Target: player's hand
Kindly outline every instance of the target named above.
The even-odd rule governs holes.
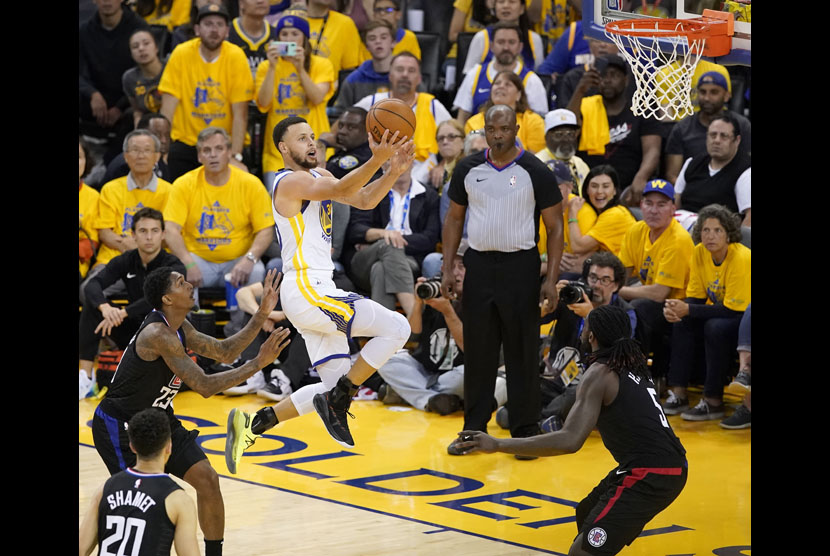
[[[408,243],[403,236],[402,232],[398,230],[384,230],[383,234],[383,238],[386,243],[394,247],[403,249]]]
[[[458,433],[458,437],[460,441],[457,446],[462,449],[462,453],[465,454],[476,452],[492,453],[498,451],[498,441],[489,435],[480,431],[465,431]]]
[[[392,135],[387,128],[384,132],[380,142],[376,142],[371,133],[367,134],[369,139],[370,147],[373,153],[373,157],[382,164],[391,158],[400,148],[407,139],[407,136],[400,137],[399,130]]]
[[[265,277],[263,291],[259,312],[270,315],[276,306],[279,298],[279,292],[281,284],[282,274],[275,269],[270,269]]]
[[[397,176],[403,175],[411,166],[415,158],[415,146],[413,140],[407,140],[395,153],[390,160],[389,172],[394,175]]]
[[[257,356],[257,360],[260,368],[265,366],[274,362],[283,350],[290,342],[289,336],[291,331],[287,328],[279,327],[270,334],[260,348]]]
[[[539,305],[541,309],[541,315],[544,316],[554,311],[558,302],[558,291],[555,283],[548,280],[545,280],[542,284],[540,292]]]
[[[254,267],[255,263],[246,257],[241,257],[231,270],[231,284],[236,288],[240,287],[247,284],[251,273]]]

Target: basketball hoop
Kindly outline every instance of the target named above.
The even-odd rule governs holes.
[[[636,90],[632,100],[632,111],[636,116],[651,117],[660,120],[673,120],[694,114],[690,96],[694,71],[702,56],[712,57],[723,56],[731,51],[731,38],[733,34],[734,17],[732,13],[704,10],[703,17],[688,19],[656,18],[643,18],[613,21],[605,25],[605,35],[614,42],[622,55],[627,59],[635,78]]]

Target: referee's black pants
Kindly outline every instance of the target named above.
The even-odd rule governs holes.
[[[463,287],[462,304],[465,367],[464,384],[465,430],[485,431],[494,409],[494,393],[500,349],[503,345],[508,397],[507,406],[512,437],[521,437],[537,433],[541,410],[539,367],[539,327],[540,257],[536,247],[529,250],[510,253],[492,251],[480,252],[468,248],[464,256],[466,271]]]

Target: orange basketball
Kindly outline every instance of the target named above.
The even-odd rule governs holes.
[[[366,121],[367,131],[371,134],[376,142],[380,142],[385,129],[389,130],[389,139],[396,131],[400,132],[398,138],[405,136],[410,139],[413,137],[416,123],[415,115],[410,106],[398,99],[388,98],[377,102],[369,109]]]

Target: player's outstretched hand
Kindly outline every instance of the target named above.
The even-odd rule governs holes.
[[[457,446],[462,449],[464,454],[470,453],[478,451],[486,453],[490,453],[498,451],[498,441],[489,435],[480,431],[465,431],[459,432],[459,443]]]
[[[375,141],[371,133],[368,134],[370,146],[373,153],[373,158],[382,163],[391,158],[400,148],[408,138],[405,136],[399,137],[399,132],[397,131],[392,135],[388,129],[384,131],[380,142]]]
[[[402,175],[409,169],[415,158],[415,146],[412,140],[405,141],[390,159],[390,173],[396,176]]]
[[[279,292],[281,284],[282,274],[275,269],[271,269],[267,274],[265,278],[261,303],[260,302],[259,312],[268,315],[274,310],[279,298]]]
[[[261,368],[275,361],[282,351],[290,342],[289,336],[291,331],[287,328],[279,327],[273,331],[262,345],[257,356]]]

